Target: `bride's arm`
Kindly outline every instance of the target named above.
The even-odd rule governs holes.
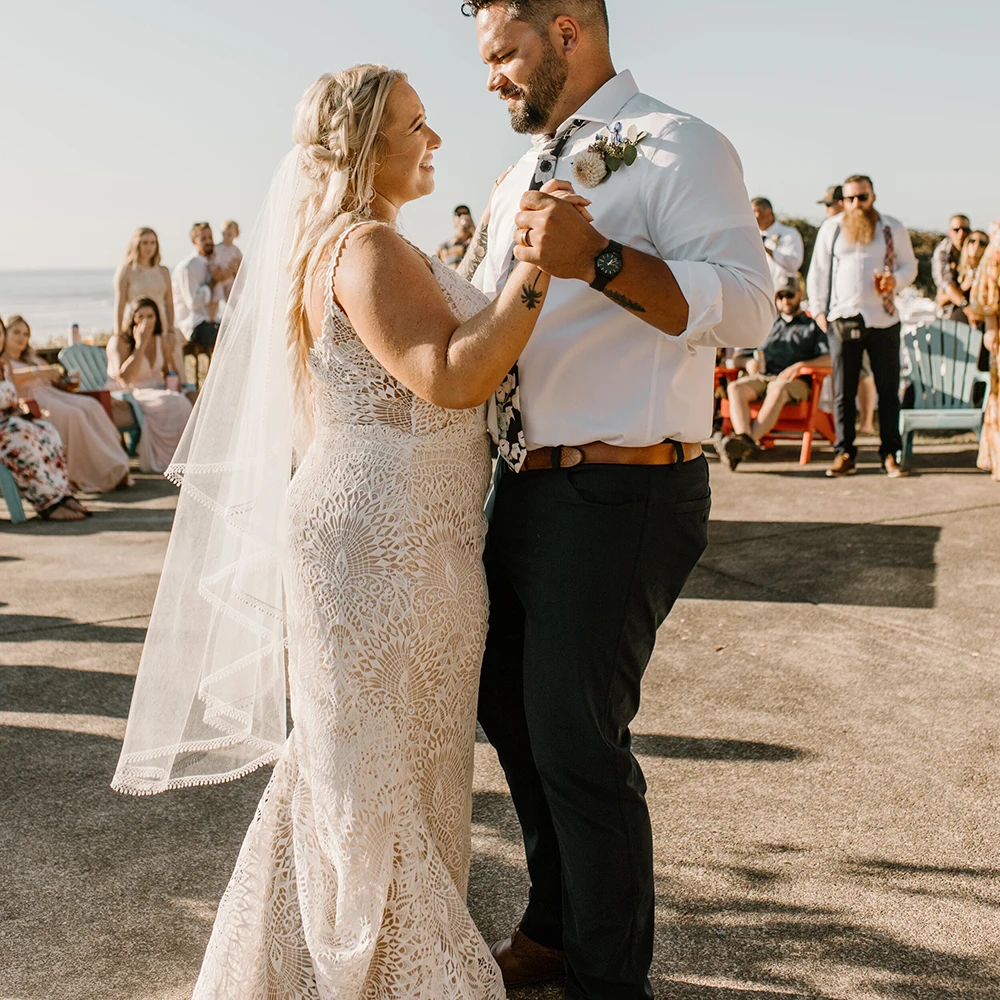
[[[532,264],[520,263],[496,299],[470,320],[462,324],[452,313],[427,261],[392,230],[382,225],[374,225],[349,236],[336,272],[335,295],[365,346],[396,379],[427,401],[449,409],[474,408],[489,399],[513,366],[531,336],[549,288],[550,277]]]

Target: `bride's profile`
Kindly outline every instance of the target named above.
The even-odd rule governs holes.
[[[364,64],[314,82],[295,109],[294,147],[278,169],[240,272],[206,387],[168,473],[183,489],[142,659],[114,789],[138,795],[230,780],[277,762],[221,903],[194,996],[199,1000],[389,1000],[462,1000],[504,997],[500,973],[466,909],[476,700],[488,616],[482,557],[490,464],[483,406],[510,369],[533,331],[550,278],[531,264],[519,263],[493,303],[456,274],[410,245],[394,227],[400,206],[434,190],[432,157],[440,142],[403,73]],[[286,669],[293,729],[286,738]]]

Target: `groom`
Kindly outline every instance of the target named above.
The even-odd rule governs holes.
[[[629,72],[615,73],[610,53],[607,13],[604,0],[468,0],[462,11],[475,17],[480,53],[489,68],[488,88],[506,102],[514,131],[534,135],[534,145],[495,191],[489,228],[472,250],[480,260],[475,283],[490,295],[502,288],[514,259],[533,261],[555,277],[534,335],[491,408],[501,456],[485,557],[492,606],[478,715],[505,771],[523,831],[531,886],[528,906],[513,935],[492,948],[508,985],[538,982],[566,970],[566,997],[602,1000],[649,998],[654,922],[653,853],[643,774],[630,749],[630,725],[639,707],[641,682],[658,631],[707,544],[710,497],[707,465],[699,443],[712,433],[714,349],[762,343],[774,319],[773,287],[736,152],[726,139],[708,125],[640,93]],[[538,190],[552,178],[570,183],[591,201],[592,225],[576,208]]]

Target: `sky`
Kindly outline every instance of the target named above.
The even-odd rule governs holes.
[[[449,237],[454,204],[467,201],[478,215],[497,175],[524,152],[526,140],[510,131],[505,106],[486,89],[472,21],[459,15],[460,0],[177,0],[149,5],[127,0],[0,1],[5,54],[0,62],[0,269],[115,267],[137,225],[158,230],[165,262],[174,265],[189,251],[187,231],[194,220],[236,218],[248,234],[278,162],[289,147],[293,106],[315,76],[360,62],[385,62],[408,73],[444,143],[436,158],[437,191],[404,211],[403,229],[427,250]],[[1000,2],[981,0],[950,5],[948,16],[927,0],[790,4],[776,0],[608,0],[615,66],[632,70],[641,89],[669,105],[697,115],[727,134],[741,154],[750,196],[770,196],[778,213],[820,221],[823,189],[856,171],[873,175],[881,209],[915,228],[944,229],[951,213],[966,212],[979,228],[1000,215],[1000,128],[991,87],[1000,28]]]

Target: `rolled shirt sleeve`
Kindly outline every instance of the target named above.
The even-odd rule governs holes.
[[[951,285],[953,281],[950,268],[951,240],[946,238],[934,249],[931,261],[932,277],[938,292]]]
[[[757,225],[752,214],[738,154],[725,137],[704,122],[688,119],[644,140],[644,148],[657,169],[646,172],[647,188],[643,196],[648,209],[649,235],[658,255],[668,264],[689,306],[689,322],[682,336],[693,347],[755,347],[765,339],[776,317],[772,282]],[[683,142],[676,132],[683,128]]]

